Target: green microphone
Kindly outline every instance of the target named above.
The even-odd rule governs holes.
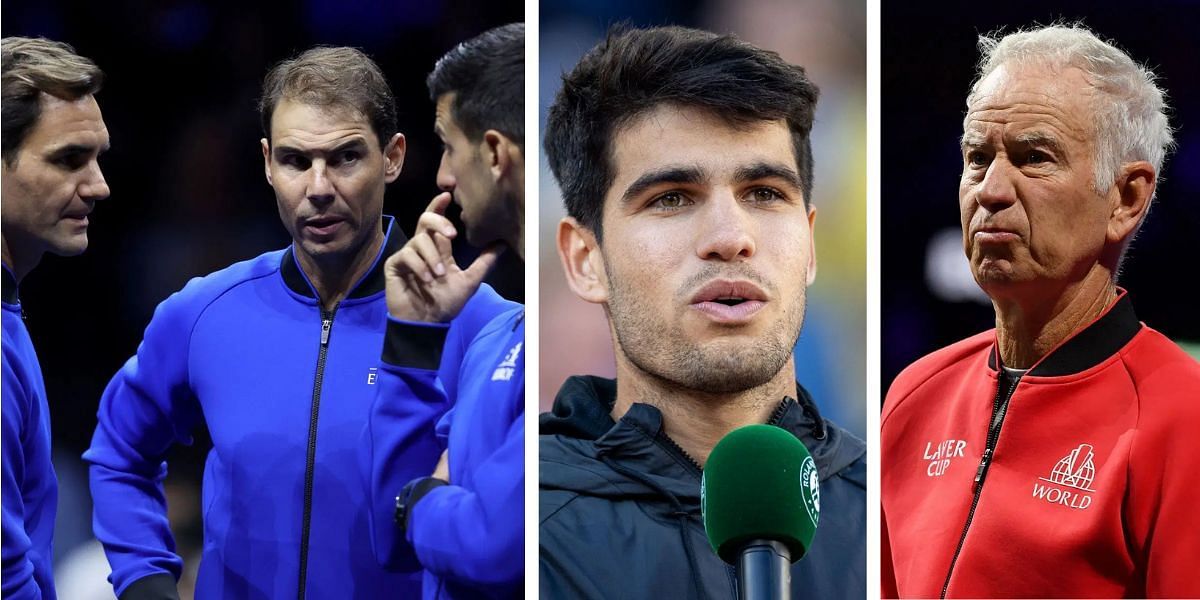
[[[775,426],[751,425],[734,430],[721,439],[712,451],[705,465],[701,486],[702,511],[706,533],[714,550],[722,560],[737,567],[740,599],[790,598],[790,564],[801,559],[810,546],[817,526],[819,510],[819,479],[814,461],[806,447],[791,433]]]

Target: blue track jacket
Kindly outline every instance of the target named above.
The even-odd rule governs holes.
[[[524,310],[518,308],[495,319],[470,343],[458,374],[456,406],[439,422],[439,433],[448,435],[450,483],[412,498],[410,526],[405,534],[394,521],[397,494],[413,477],[396,467],[412,441],[404,426],[403,398],[414,395],[437,403],[442,390],[438,380],[448,369],[431,370],[437,364],[436,345],[385,354],[380,379],[393,393],[378,396],[369,423],[371,457],[370,492],[377,509],[372,515],[375,549],[381,564],[392,566],[403,565],[414,556],[424,570],[424,598],[495,598],[520,597],[523,588],[524,500]],[[387,347],[394,350],[423,332],[433,338],[447,335],[446,325],[404,322],[388,319]]]
[[[325,312],[290,249],[268,253],[191,282],[158,306],[137,353],[114,377],[102,396],[97,429],[85,459],[89,462],[96,537],[104,544],[113,572],[110,579],[122,599],[160,591],[180,575],[181,560],[174,552],[162,488],[166,452],[173,443],[190,443],[192,429],[205,422],[214,444],[206,460],[202,492],[204,547],[197,580],[197,598],[404,598],[418,595],[420,582],[411,575],[384,572],[373,558],[360,464],[362,433],[374,395],[385,391],[377,371],[386,320],[383,261],[406,242],[403,233],[386,217],[387,239],[372,268],[333,311]],[[448,408],[446,397],[395,396],[405,415],[392,424],[411,440],[391,466],[412,478],[431,472],[442,449],[433,427]],[[485,286],[478,291],[448,330],[442,376],[454,380],[465,344],[498,314],[515,306]]]
[[[52,600],[56,597],[52,574],[52,540],[56,511],[57,483],[51,460],[50,416],[41,369],[29,334],[22,317],[15,278],[6,266],[3,270],[3,358],[2,395],[3,445],[2,502],[2,597],[7,600],[44,599]]]

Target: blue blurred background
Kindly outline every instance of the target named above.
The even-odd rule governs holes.
[[[830,0],[724,0],[647,2],[642,0],[542,0],[540,15],[539,122],[544,126],[547,111],[561,84],[561,75],[573,68],[583,54],[601,40],[610,23],[626,22],[643,26],[674,24],[733,34],[755,45],[779,52],[786,61],[803,66],[821,91],[812,139],[815,161],[813,202],[819,208],[815,231],[819,269],[815,284],[808,289],[808,308],[803,331],[795,351],[798,379],[812,392],[823,414],[863,438],[865,431],[865,352],[866,28],[865,3]],[[547,411],[561,383],[572,374],[615,375],[615,364],[608,326],[601,308],[582,301],[567,288],[554,242],[556,226],[565,213],[557,186],[543,158],[540,170],[539,250],[540,342],[539,404]]]
[[[1119,284],[1128,289],[1139,318],[1197,355],[1200,327],[1192,281],[1195,277],[1196,233],[1200,228],[1200,106],[1200,81],[1197,77],[1195,24],[1200,23],[1200,3],[1184,0],[1138,3],[1059,0],[1048,4],[994,3],[982,5],[948,2],[882,2],[882,244],[882,380],[882,391],[910,363],[931,351],[994,326],[993,308],[972,279],[962,248],[956,190],[962,165],[959,147],[966,97],[978,57],[977,36],[1004,27],[1006,32],[1036,24],[1081,21],[1101,37],[1109,39],[1160,76],[1159,83],[1166,91],[1179,150],[1167,160],[1149,216],[1131,247]]]
[[[283,246],[290,241],[279,220],[273,193],[264,180],[256,99],[268,66],[316,44],[360,46],[380,64],[396,95],[401,131],[407,135],[408,153],[401,178],[388,189],[385,207],[410,234],[417,216],[436,193],[435,176],[442,148],[433,133],[434,112],[424,80],[437,58],[458,43],[494,26],[524,19],[523,3],[515,0],[312,0],[289,2],[203,2],[195,0],[72,2],[3,0],[3,35],[42,36],[69,43],[104,69],[109,78],[98,97],[113,146],[99,161],[113,193],[92,215],[89,251],[71,259],[48,257],[22,284],[21,294],[29,328],[43,368],[50,403],[60,497],[55,553],[59,597],[66,599],[112,598],[108,565],[91,537],[90,502],[82,453],[90,441],[100,394],[110,377],[135,350],[155,306],[191,278]],[[200,543],[199,484],[203,457],[211,445],[204,431],[193,447],[175,449],[167,489],[179,552],[185,557],[184,598],[191,597],[189,583]],[[523,301],[523,264],[509,252],[489,280],[508,298]],[[471,250],[458,248],[462,260],[470,260]]]

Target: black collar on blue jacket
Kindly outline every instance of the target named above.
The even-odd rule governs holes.
[[[382,226],[385,232],[385,240],[370,270],[363,276],[346,297],[347,299],[362,298],[381,292],[385,287],[384,265],[389,256],[403,247],[407,241],[407,237],[396,223],[393,217],[385,215],[382,221]],[[294,292],[307,298],[316,298],[316,294],[308,279],[299,266],[294,254],[294,244],[287,249],[282,259],[281,273],[286,285]]]
[[[1081,372],[1099,364],[1119,351],[1139,332],[1142,326],[1126,293],[1122,293],[1108,311],[1086,327],[1074,333],[1071,337],[1034,365],[1027,374],[1034,376],[1062,376]],[[998,370],[999,358],[994,344],[988,362],[990,369]]]
[[[9,304],[16,304],[19,302],[18,293],[18,285],[15,277],[7,266],[3,266],[2,283],[0,290],[2,290],[2,302]]]

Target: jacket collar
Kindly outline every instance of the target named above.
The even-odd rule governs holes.
[[[383,291],[385,286],[384,267],[387,257],[402,248],[407,241],[407,237],[396,223],[393,217],[384,215],[382,223],[385,233],[385,240],[370,269],[355,285],[346,297],[347,299],[364,298]],[[304,297],[317,299],[317,295],[307,276],[300,267],[294,254],[294,243],[283,255],[280,269],[284,282],[290,290]]]
[[[552,410],[539,417],[539,434],[556,435],[581,441],[611,456],[621,456],[623,461],[632,462],[639,471],[656,473],[669,478],[691,480],[686,489],[693,489],[695,479],[684,477],[695,469],[688,458],[663,432],[663,417],[661,411],[647,404],[635,403],[618,422],[610,416],[616,399],[616,380],[590,376],[574,376],[566,381],[556,397]],[[864,455],[865,447],[861,441],[820,416],[815,403],[807,391],[797,383],[798,398],[782,400],[771,420],[773,424],[793,433],[809,449],[823,480],[841,471]]]
[[[0,286],[0,290],[2,290],[2,302],[8,304],[19,304],[18,289],[18,285],[15,277],[6,265],[2,267],[2,286]]]
[[[1139,332],[1142,326],[1138,320],[1125,289],[1119,289],[1118,297],[1101,316],[1083,328],[1077,331],[1042,358],[1029,370],[1028,375],[1049,377],[1070,375],[1084,371],[1101,363],[1118,352],[1123,347]],[[994,342],[988,363],[991,370],[998,370],[1001,363],[997,346]]]

